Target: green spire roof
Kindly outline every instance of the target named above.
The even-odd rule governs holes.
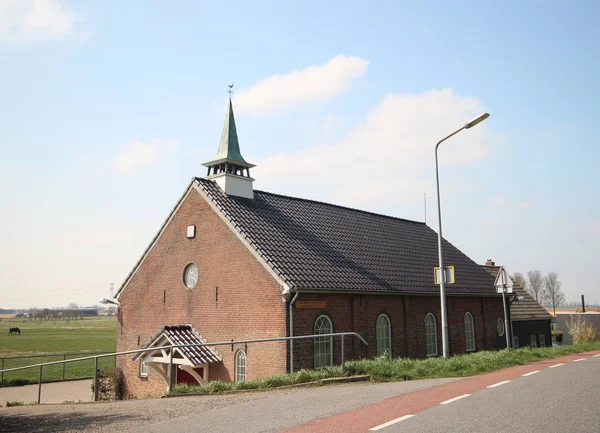
[[[213,161],[228,160],[232,162],[238,162],[245,165],[249,165],[244,159],[240,151],[233,110],[231,98],[230,98],[221,137],[217,154],[213,159]]]

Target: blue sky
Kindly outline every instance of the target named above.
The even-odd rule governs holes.
[[[594,261],[600,252],[600,207],[597,200],[599,141],[594,130],[598,113],[600,61],[596,53],[600,34],[595,21],[600,9],[596,2],[452,2],[264,2],[218,2],[10,0],[0,4],[0,95],[0,189],[4,216],[0,232],[0,283],[5,307],[58,306],[73,302],[88,306],[107,294],[111,281],[118,288],[192,177],[206,174],[201,164],[215,155],[222,127],[228,83],[235,83],[234,106],[242,151],[247,160],[258,165],[254,173],[256,188],[351,206],[423,221],[423,193],[428,197],[428,224],[437,229],[433,149],[435,142],[483,110],[492,113],[488,121],[449,140],[440,149],[444,236],[480,264],[490,257],[512,272],[558,271],[568,300],[600,301],[600,273]]]

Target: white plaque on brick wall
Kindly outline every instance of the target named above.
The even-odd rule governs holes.
[[[191,225],[187,227],[187,238],[190,239],[195,238],[195,233],[196,229],[195,225]]]

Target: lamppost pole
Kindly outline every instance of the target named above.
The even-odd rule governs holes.
[[[444,270],[442,246],[442,229],[441,206],[439,180],[438,155],[438,149],[441,143],[455,135],[464,129],[468,129],[476,125],[489,117],[489,113],[484,113],[466,124],[462,127],[455,131],[438,142],[435,147],[436,179],[438,214],[438,253],[440,273],[441,274],[440,283],[441,312],[442,330],[442,337],[443,357],[448,359],[449,355],[448,326],[447,318],[446,297],[445,291],[446,275]]]

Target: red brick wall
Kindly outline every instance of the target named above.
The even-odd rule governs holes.
[[[425,357],[425,344],[424,319],[426,314],[431,313],[436,317],[438,332],[438,352],[442,354],[442,347],[439,297],[429,296],[341,295],[331,294],[322,295],[301,294],[298,300],[323,300],[326,304],[324,309],[294,308],[294,335],[306,335],[313,334],[315,320],[323,313],[331,319],[334,332],[354,331],[363,336],[370,345],[364,346],[356,338],[346,337],[346,359],[365,357],[372,357],[376,355],[376,320],[381,313],[387,314],[391,323],[392,357]],[[464,333],[464,316],[467,311],[473,315],[475,330],[476,350],[497,349],[503,347],[503,337],[499,337],[496,328],[496,319],[503,316],[502,298],[464,297],[447,297],[450,346],[451,355],[465,352]],[[313,340],[299,340],[294,345],[294,369],[314,367]],[[334,340],[334,365],[341,362],[341,346],[339,337]]]
[[[209,342],[286,336],[286,308],[280,297],[282,288],[203,199],[197,191],[191,191],[162,235],[120,297],[122,323],[118,331],[117,349],[121,351],[139,348],[163,326],[190,324]],[[286,370],[286,343],[261,343],[249,345],[247,351],[247,379],[282,373]],[[124,371],[127,395],[139,397],[151,393],[162,393],[166,388],[165,380],[150,368],[147,380],[138,377],[139,363],[131,361],[131,356],[120,356],[117,365]],[[234,356],[239,347],[222,346],[216,348],[223,357],[223,363],[210,365],[209,380],[234,380]],[[199,281],[195,289],[188,289],[183,282],[183,270],[189,262],[197,263],[199,270]],[[186,231],[187,225],[196,225],[196,238],[187,240]]]

